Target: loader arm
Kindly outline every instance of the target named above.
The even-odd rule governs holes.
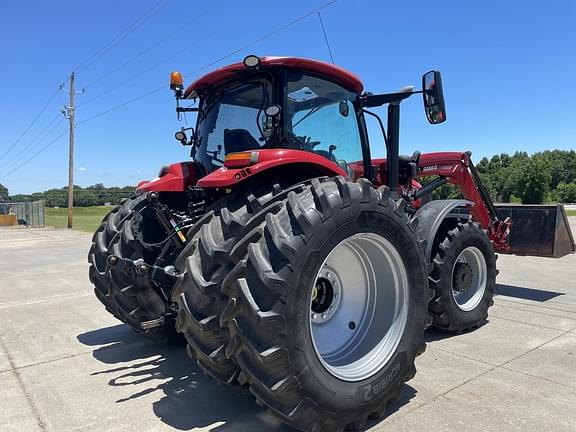
[[[492,200],[483,186],[479,176],[470,158],[470,152],[439,152],[422,154],[419,159],[419,167],[418,178],[433,176],[438,176],[446,182],[456,185],[460,190],[464,198],[475,204],[468,206],[469,212],[482,228],[487,230],[496,250],[500,252],[508,252],[510,248],[509,243],[509,238],[511,226],[511,219],[500,220]],[[444,183],[439,182],[438,186]]]
[[[420,190],[429,192],[445,183],[457,185],[465,199],[475,204],[466,206],[474,219],[487,231],[496,251],[502,253],[550,257],[558,258],[574,252],[576,248],[564,209],[561,205],[512,205],[500,204],[496,207],[482,184],[481,180],[470,158],[470,152],[440,152],[420,155],[417,178],[439,175],[439,179]],[[419,197],[418,191],[414,194]]]

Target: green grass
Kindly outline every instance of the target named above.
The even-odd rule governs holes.
[[[79,230],[89,232],[94,232],[100,224],[102,219],[113,207],[109,206],[96,206],[92,207],[84,207],[74,208],[74,213],[73,228]],[[45,208],[45,222],[46,226],[61,228],[67,228],[67,208]],[[576,210],[566,210],[567,216],[576,216]]]
[[[109,206],[96,206],[92,207],[82,207],[74,208],[73,217],[73,228],[79,230],[89,232],[94,232],[100,224],[102,219],[113,207]],[[67,208],[45,208],[45,225],[50,227],[63,228],[67,227]]]

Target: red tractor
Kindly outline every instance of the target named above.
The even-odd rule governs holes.
[[[574,252],[574,242],[562,207],[495,206],[483,188],[467,151],[399,156],[399,103],[415,94],[422,94],[429,123],[443,123],[446,117],[440,72],[425,73],[420,91],[410,87],[394,93],[370,94],[356,76],[336,66],[301,58],[247,56],[244,61],[211,72],[184,89],[181,75],[173,72],[170,84],[176,95],[178,113],[197,112],[197,126],[176,132],[176,138],[191,149],[192,160],[163,167],[156,179],[139,183],[136,196],[124,201],[104,218],[89,253],[90,275],[97,296],[110,312],[134,329],[154,339],[178,342],[184,334],[190,354],[207,374],[223,384],[245,386],[281,420],[304,431],[333,431],[363,427],[368,419],[383,416],[388,402],[399,397],[403,384],[415,375],[414,358],[425,350],[423,332],[430,325],[453,334],[471,330],[483,324],[493,300],[497,272],[495,252],[557,257]],[[364,116],[375,116],[382,130],[387,159],[372,159]],[[432,191],[447,182],[461,188],[463,200],[431,200]],[[387,127],[369,108],[388,105]],[[423,187],[417,179],[430,176],[437,177]],[[199,101],[199,105],[180,106],[184,99]]]

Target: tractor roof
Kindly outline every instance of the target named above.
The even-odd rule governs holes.
[[[287,67],[294,68],[315,73],[326,76],[359,93],[363,91],[363,85],[360,79],[355,75],[340,67],[327,63],[315,60],[292,57],[275,57],[270,56],[261,58],[261,68]],[[186,89],[184,97],[189,97],[194,90],[201,90],[218,84],[234,76],[237,72],[246,70],[246,66],[242,62],[238,62],[213,71],[196,80]]]

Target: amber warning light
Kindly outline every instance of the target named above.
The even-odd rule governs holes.
[[[175,71],[171,73],[170,78],[170,89],[176,92],[182,92],[183,88],[183,78],[181,73],[176,71]]]

